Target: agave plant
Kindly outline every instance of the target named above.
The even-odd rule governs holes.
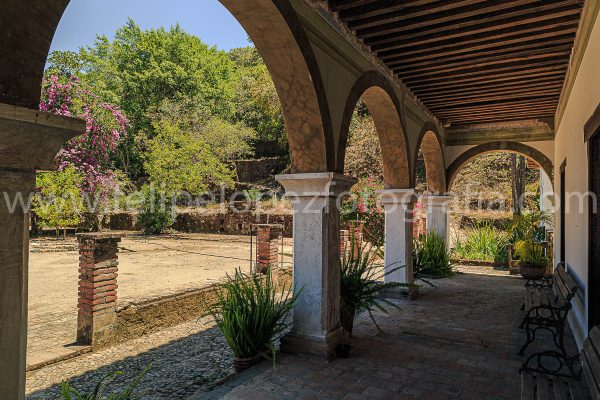
[[[414,241],[413,248],[413,269],[415,279],[419,279],[431,285],[428,279],[435,278],[441,278],[453,275],[452,265],[450,261],[450,255],[446,247],[445,241],[442,237],[434,232],[431,232],[426,235],[421,235],[419,239]]]
[[[350,335],[352,334],[354,318],[357,312],[366,310],[376,327],[381,330],[374,317],[373,311],[378,310],[387,313],[386,305],[400,310],[396,304],[378,296],[381,292],[400,287],[407,287],[411,285],[395,282],[383,283],[383,277],[405,267],[398,266],[385,271],[383,264],[378,262],[381,258],[381,248],[373,248],[367,243],[361,246],[352,242],[349,250],[343,253],[341,259],[341,300],[340,309],[342,326]]]
[[[105,393],[107,388],[115,379],[117,377],[124,373],[121,371],[116,371],[106,375],[99,382],[91,393],[83,393],[79,391],[68,382],[65,381],[61,383],[60,387],[62,400],[136,400],[141,398],[141,395],[134,393],[144,377],[149,371],[151,369],[151,365],[147,365],[144,370],[139,373],[132,383],[131,383],[119,393],[114,393],[110,394],[106,398]]]
[[[241,370],[246,368],[261,358],[269,359],[275,362],[275,351],[274,340],[285,332],[289,327],[291,322],[288,316],[300,293],[292,293],[291,287],[285,287],[278,291],[276,285],[272,282],[270,269],[266,274],[245,274],[237,269],[234,276],[227,276],[227,281],[217,287],[215,302],[207,305],[208,313],[215,321],[233,352],[236,359],[236,369]],[[254,359],[249,365],[241,360]]]

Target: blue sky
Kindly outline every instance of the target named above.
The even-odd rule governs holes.
[[[169,27],[179,22],[183,29],[201,38],[204,42],[224,50],[249,45],[245,31],[231,14],[216,0],[72,0],[61,19],[50,50],[69,50],[76,51],[79,47],[93,44],[97,34],[103,34],[112,39],[116,30],[126,23],[129,16],[144,29],[161,27]]]

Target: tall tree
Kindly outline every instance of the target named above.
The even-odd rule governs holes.
[[[520,215],[522,211],[522,203],[525,191],[525,181],[526,159],[525,157],[511,152],[511,162],[512,184],[512,192],[513,214],[516,215]]]

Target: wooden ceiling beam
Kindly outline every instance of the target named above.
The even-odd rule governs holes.
[[[570,52],[559,52],[555,53],[548,53],[526,56],[515,57],[510,59],[502,59],[469,65],[449,66],[445,69],[440,67],[435,69],[414,69],[410,71],[404,71],[400,69],[393,69],[393,72],[398,74],[404,80],[408,82],[411,79],[441,76],[445,76],[449,78],[455,76],[462,76],[466,74],[485,72],[490,73],[510,70],[515,67],[523,67],[527,66],[531,68],[544,65],[553,65],[557,63],[568,63],[570,58]]]
[[[423,95],[441,93],[456,94],[460,94],[477,91],[491,91],[506,88],[514,88],[525,87],[529,84],[546,83],[546,84],[555,83],[562,83],[564,79],[564,72],[559,71],[555,73],[535,78],[522,77],[518,77],[500,82],[485,82],[469,83],[461,85],[454,85],[444,88],[434,87],[430,88],[416,89],[412,91],[419,97]]]
[[[363,7],[371,3],[380,3],[380,0],[328,0],[329,8],[336,12],[341,10],[359,7]]]
[[[532,95],[530,96],[545,94],[556,94],[560,95],[563,86],[559,83],[556,83],[551,86],[545,85],[537,87],[524,86],[519,89],[506,89],[503,91],[485,91],[466,94],[459,96],[455,94],[445,95],[446,96],[432,94],[428,96],[419,96],[419,98],[422,102],[431,104],[434,103],[440,103],[448,105],[467,103],[476,99],[487,100],[505,98],[503,99],[521,98],[525,96]]]
[[[553,17],[535,22],[527,23],[510,27],[504,27],[500,29],[495,29],[491,25],[488,30],[476,32],[471,35],[467,30],[463,35],[455,37],[447,37],[443,35],[431,35],[431,37],[423,37],[419,39],[399,40],[393,42],[370,46],[371,50],[384,57],[391,52],[397,52],[404,53],[404,51],[443,48],[459,45],[476,44],[482,41],[492,41],[501,42],[514,36],[519,36],[544,33],[551,28],[555,28],[567,26],[577,26],[579,15],[579,11],[571,11],[569,14],[558,17]]]
[[[442,106],[432,106],[431,111],[437,116],[445,117],[452,115],[461,115],[470,112],[511,112],[526,108],[539,108],[556,106],[559,99],[555,96],[554,98],[544,98],[535,100],[533,99],[522,101],[512,101],[504,103],[473,105],[462,105],[459,107],[450,108]]]
[[[405,54],[387,58],[386,62],[388,66],[397,66],[406,64],[415,65],[420,62],[440,62],[460,60],[469,58],[474,58],[500,54],[502,52],[506,53],[511,51],[515,51],[544,48],[543,46],[549,46],[568,44],[571,48],[575,37],[575,31],[561,35],[558,35],[551,38],[536,38],[532,40],[523,39],[517,43],[513,43],[504,45],[502,44],[484,49],[478,49],[470,51],[453,54],[433,52],[410,56]]]
[[[535,58],[539,58],[550,54],[565,53],[570,54],[572,45],[569,43],[564,43],[560,45],[547,45],[547,46],[524,50],[514,49],[502,51],[488,52],[488,54],[479,54],[469,57],[456,57],[444,59],[435,62],[429,61],[410,63],[393,63],[387,64],[388,68],[396,70],[400,73],[415,71],[425,71],[444,70],[450,68],[490,64],[496,62],[520,59]]]
[[[431,54],[439,56],[453,56],[466,53],[470,53],[480,50],[484,50],[518,44],[528,40],[551,40],[555,37],[575,33],[577,29],[577,24],[572,23],[552,28],[545,29],[534,33],[522,33],[512,36],[506,37],[501,40],[496,39],[490,40],[469,41],[459,44],[451,45],[425,46],[417,46],[411,49],[406,49],[402,51],[390,51],[377,54],[380,59],[384,62],[388,62],[392,60],[396,60],[400,57],[409,58],[414,55],[416,57],[425,54]]]
[[[528,115],[514,115],[500,116],[484,118],[467,118],[459,120],[452,121],[452,123],[457,125],[468,124],[484,124],[494,123],[516,121],[524,121],[534,119],[550,118],[554,117],[554,113],[547,112],[545,113],[536,113],[534,112]]]
[[[395,22],[366,29],[357,29],[356,34],[368,45],[379,44],[401,39],[417,38],[424,35],[456,35],[466,31],[474,32],[491,27],[499,29],[503,26],[513,26],[528,20],[535,21],[536,18],[544,16],[548,19],[550,15],[558,16],[562,11],[581,10],[577,0],[548,0],[524,1],[503,3],[505,7],[511,7],[505,10],[498,10],[498,6],[491,6],[483,12],[469,15],[463,14],[451,14],[454,20],[448,21],[448,17],[438,22],[435,17],[430,15],[420,21],[411,20],[404,23]]]
[[[566,73],[567,65],[564,65],[547,66],[533,69],[527,68],[525,70],[513,71],[494,75],[470,76],[460,78],[456,78],[451,80],[437,79],[434,81],[425,81],[427,80],[414,81],[406,84],[411,88],[416,91],[422,88],[437,87],[445,87],[452,88],[465,83],[484,82],[488,83],[495,82],[500,82],[519,77],[524,78],[532,78],[544,76],[550,74],[554,74],[558,71],[562,71],[563,74]]]

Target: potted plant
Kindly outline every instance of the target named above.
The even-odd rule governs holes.
[[[291,323],[288,317],[299,294],[293,294],[290,286],[278,290],[271,278],[270,270],[265,274],[244,274],[237,269],[234,276],[227,276],[227,281],[217,286],[215,302],[207,305],[208,315],[212,316],[234,354],[234,364],[236,371],[240,372],[265,359],[275,361],[275,352],[274,341],[288,329]]]
[[[373,248],[370,244],[366,243],[355,250],[358,245],[352,242],[350,249],[342,254],[341,261],[341,271],[340,314],[341,324],[345,331],[351,336],[355,317],[358,312],[366,310],[376,327],[380,329],[375,320],[373,313],[376,309],[387,313],[386,306],[390,306],[399,309],[397,305],[379,296],[381,292],[400,287],[410,287],[411,285],[393,282],[386,283],[382,281],[383,277],[405,266],[399,266],[384,272],[383,264],[379,263],[381,252],[379,248]],[[346,349],[339,349],[343,352],[349,350],[349,344],[341,342]]]
[[[519,258],[518,262],[521,274],[524,279],[540,279],[546,272],[549,260],[544,253],[544,246],[539,242],[543,233],[543,224],[552,224],[552,215],[546,211],[531,211],[515,217],[512,228],[513,239],[515,240],[514,247],[514,254]]]

